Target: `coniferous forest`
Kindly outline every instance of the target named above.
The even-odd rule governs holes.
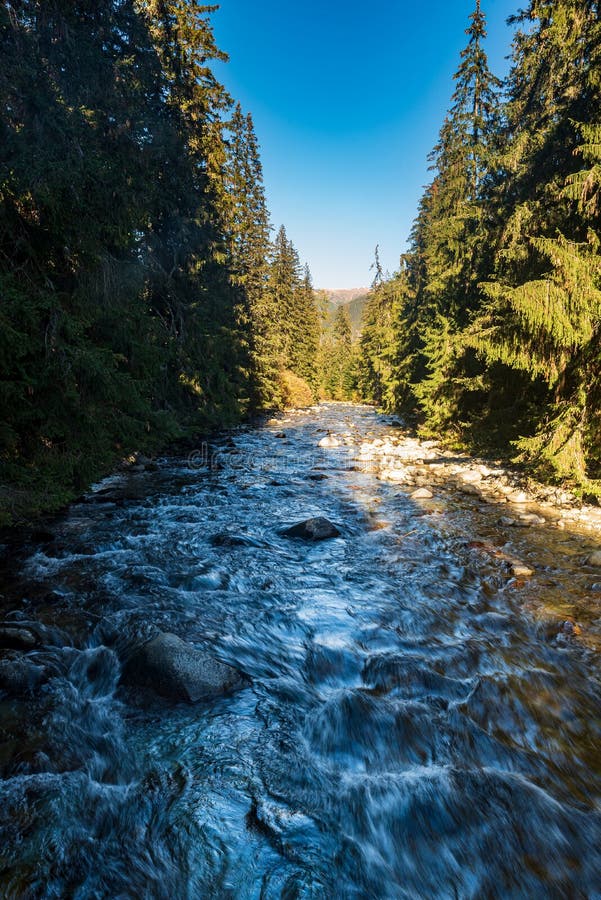
[[[122,0],[115,2],[14,0],[0,3],[0,384],[1,520],[6,523],[62,504],[132,451],[152,452],[178,438],[287,405],[311,403],[314,398],[362,399],[403,415],[426,435],[444,436],[453,444],[500,453],[524,463],[548,479],[566,481],[589,495],[598,495],[601,466],[601,6],[589,0],[533,0],[515,17],[511,72],[501,83],[487,63],[485,16],[477,1],[457,72],[451,105],[430,158],[432,177],[419,205],[408,251],[393,277],[384,277],[379,264],[357,343],[344,309],[327,330],[310,275],[283,227],[274,234],[266,204],[258,141],[252,119],[228,94],[212,73],[212,62],[225,58],[213,39],[210,8],[192,0]]]
[[[8,900],[212,900],[601,898],[601,0],[524,0],[500,46],[501,0],[487,26],[485,2],[381,4],[224,0],[222,11],[195,0],[0,0],[0,898]],[[242,60],[222,76],[221,27]],[[512,39],[502,73],[494,62]]]
[[[399,271],[391,278],[377,284],[367,310],[362,336],[362,394],[388,410],[401,411],[414,418],[424,435],[443,435],[456,444],[500,452],[529,466],[545,479],[565,481],[589,495],[600,496],[601,444],[601,4],[587,0],[533,0],[510,21],[515,28],[510,74],[503,84],[491,72],[487,60],[485,15],[477,1],[458,68],[450,107],[430,158],[432,175],[417,212],[408,253],[403,254]]]
[[[295,373],[315,386],[319,321],[309,274],[282,228],[272,244],[253,118],[233,102],[211,72],[211,62],[224,57],[213,41],[209,7],[194,1],[29,2],[0,3],[0,315],[2,518],[6,521],[32,511],[57,507],[131,450],[151,451],[194,430],[230,425],[245,416],[282,405],[292,395]]]

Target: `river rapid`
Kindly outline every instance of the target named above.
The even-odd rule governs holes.
[[[601,572],[583,562],[596,545],[592,536],[539,523],[525,529],[501,526],[499,508],[465,492],[432,488],[433,498],[411,499],[414,487],[383,480],[361,450],[367,441],[404,440],[401,430],[366,406],[327,404],[257,428],[240,428],[183,457],[169,457],[107,480],[32,539],[5,547],[0,578],[2,620],[36,635],[36,644],[24,654],[39,674],[30,690],[0,692],[0,896],[10,898],[287,898],[601,898]],[[243,672],[250,679],[243,689],[209,702],[176,703],[120,683],[129,646],[160,631],[174,633]],[[325,516],[342,531],[338,538],[313,543],[284,536],[281,529],[312,516]],[[518,558],[535,574],[518,578],[509,561]],[[317,446],[328,433],[338,436],[334,448]]]

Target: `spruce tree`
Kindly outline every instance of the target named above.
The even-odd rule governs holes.
[[[416,286],[419,305],[418,315],[422,359],[418,367],[425,367],[425,377],[420,377],[415,393],[425,414],[428,430],[436,431],[455,423],[462,406],[462,391],[469,387],[469,364],[459,335],[480,303],[478,281],[486,270],[489,237],[485,208],[488,180],[498,127],[498,91],[501,84],[490,71],[483,43],[486,36],[485,18],[478,0],[467,31],[468,44],[461,54],[461,63],[455,76],[456,84],[451,110],[441,130],[439,141],[431,157],[435,173],[420,226],[424,231],[416,238],[421,256],[420,282]]]
[[[524,434],[517,444],[524,460],[536,463],[546,474],[570,478],[593,489],[590,463],[597,452],[598,341],[601,311],[599,245],[601,233],[596,197],[598,119],[601,97],[598,70],[601,29],[596,3],[559,1],[533,4],[516,20],[527,27],[518,31],[509,86],[510,99],[507,110],[509,141],[503,158],[505,187],[503,195],[507,220],[494,278],[483,285],[489,303],[471,330],[471,341],[491,366],[496,363],[522,379],[523,392],[540,396],[539,415],[532,420],[532,435]],[[590,167],[580,171],[583,157]]]

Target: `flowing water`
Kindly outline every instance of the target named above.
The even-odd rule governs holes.
[[[406,489],[382,482],[356,459],[360,442],[395,432],[369,408],[329,404],[269,427],[240,429],[190,457],[161,459],[155,469],[114,480],[72,507],[35,543],[8,548],[3,588],[4,619],[34,629],[41,644],[27,656],[47,673],[43,686],[18,698],[0,694],[0,891],[2,897],[134,898],[601,898],[601,690],[598,648],[601,643],[601,574],[582,565],[591,539],[545,527],[505,532],[497,524],[499,510],[452,491],[417,504]],[[251,681],[243,690],[208,703],[182,704],[135,694],[119,684],[126,647],[159,629],[176,633],[243,671]],[[283,537],[281,528],[318,514],[340,525],[342,537],[314,544]],[[520,581],[508,575],[501,561],[477,549],[482,541],[504,546],[536,569],[534,578]],[[317,448],[327,430],[347,434],[347,445],[329,451]],[[570,614],[583,626],[580,637],[561,627]]]

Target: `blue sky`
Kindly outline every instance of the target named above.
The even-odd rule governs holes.
[[[434,144],[453,90],[453,80],[474,0],[431,0],[427,4],[400,0],[373,0],[369,4],[355,0],[305,0],[301,3],[284,0],[224,0],[212,19],[218,46],[230,55],[230,63],[215,65],[217,77],[254,117],[263,160],[268,203],[275,228],[283,222],[302,258],[310,265],[316,287],[347,288],[369,285],[375,245],[379,243],[383,267],[394,272],[407,240],[422,190],[429,178],[426,157]],[[488,54],[495,73],[505,74],[512,36],[505,19],[519,7],[518,0],[482,0],[488,19]]]

